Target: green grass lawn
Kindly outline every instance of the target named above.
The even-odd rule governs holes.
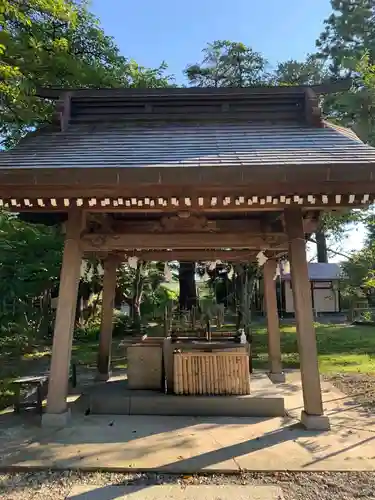
[[[0,411],[12,403],[14,392],[12,381],[16,378],[23,376],[34,375],[39,375],[45,372],[49,369],[51,350],[50,346],[42,345],[35,345],[25,353],[23,347],[10,342],[6,345],[0,343]],[[98,341],[77,341],[73,343],[72,354],[72,362],[77,363],[77,377],[79,382],[80,371],[87,369],[95,369],[98,352]],[[112,367],[115,369],[123,369],[127,367],[125,349],[119,346],[119,339],[114,339],[112,349]]]
[[[368,326],[327,325],[317,324],[316,327],[320,369],[322,373],[334,373],[347,372],[375,374],[375,328]],[[30,351],[25,353],[19,347],[0,345],[0,410],[11,403],[13,392],[11,383],[13,379],[21,376],[41,373],[49,368],[50,348],[44,345],[35,345]],[[284,368],[299,368],[299,360],[295,326],[281,326],[281,338],[282,360]],[[84,342],[74,342],[72,353],[72,358],[77,364],[94,368],[97,359],[98,341]],[[253,337],[254,367],[267,369],[267,334],[265,326],[253,327]],[[124,349],[118,346],[120,339],[114,339],[113,346],[113,367],[119,369],[127,368]]]
[[[328,325],[316,324],[316,330],[318,347],[319,365],[322,373],[346,372],[365,373],[375,373],[375,327],[365,326]],[[295,326],[281,326],[281,335],[282,362],[285,368],[299,368],[298,350]],[[262,368],[267,366],[267,333],[265,328],[255,328],[253,338],[254,368]]]

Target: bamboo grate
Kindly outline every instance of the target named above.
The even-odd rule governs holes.
[[[205,395],[243,395],[250,394],[250,384],[249,357],[248,353],[230,351],[232,352],[180,352],[174,353],[174,391],[176,394]]]

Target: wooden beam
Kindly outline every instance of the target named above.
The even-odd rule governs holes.
[[[176,250],[172,251],[136,251],[125,254],[125,260],[127,257],[136,256],[141,260],[150,261],[212,261],[219,260],[227,262],[248,262],[253,261],[256,257],[257,251],[241,250],[226,251],[220,250]]]
[[[111,252],[99,251],[86,252],[83,257],[87,258],[96,257],[104,260],[110,255],[116,257],[119,265],[129,257],[136,256],[140,259],[146,261],[160,261],[164,262],[177,261],[211,261],[220,260],[223,262],[254,262],[260,250],[233,250],[229,251],[213,249],[211,250],[174,250],[168,251],[164,250],[138,250],[126,251],[116,250]],[[269,259],[278,259],[286,255],[287,249],[281,250],[265,250],[264,253]]]
[[[237,218],[223,220],[219,219],[208,219],[203,215],[187,214],[187,218],[172,214],[163,216],[159,219],[149,220],[122,220],[114,219],[109,222],[111,231],[120,234],[129,234],[148,233],[157,235],[163,233],[185,233],[189,232],[194,233],[251,233],[255,235],[273,234],[282,236],[284,232],[282,220],[268,222],[261,217],[255,218]],[[106,230],[110,228],[102,228]]]
[[[224,233],[220,234],[214,233],[158,234],[138,234],[96,233],[94,234],[84,234],[81,238],[81,247],[83,252],[110,251],[132,249],[146,249],[160,250],[171,249],[175,250],[208,249],[222,249],[226,248],[237,249],[248,249],[252,250],[265,249],[286,249],[286,237],[277,237],[270,235],[258,236],[248,233]]]
[[[148,184],[135,177],[132,181],[130,169],[87,169],[83,168],[71,169],[49,169],[45,171],[16,169],[10,170],[0,170],[0,197],[7,201],[11,197],[19,199],[55,198],[60,200],[78,198],[88,199],[95,197],[102,199],[106,198],[157,197],[174,197],[182,199],[186,197],[212,196],[251,197],[255,196],[259,198],[268,196],[285,198],[297,195],[304,196],[313,195],[316,199],[316,206],[333,204],[337,205],[333,195],[343,195],[341,205],[345,204],[349,195],[354,194],[358,203],[364,194],[369,194],[372,204],[375,194],[375,183],[369,172],[365,175],[366,165],[353,164],[343,167],[343,176],[356,169],[361,175],[360,180],[354,182],[349,179],[337,181],[333,166],[331,167],[333,179],[325,180],[329,173],[327,166],[327,176],[312,179],[312,172],[316,169],[321,172],[322,166],[310,166],[306,172],[307,181],[293,179],[293,171],[290,172],[290,179],[281,181],[266,182],[264,178],[264,168],[262,181],[254,182],[226,182],[214,176],[215,169],[211,169],[212,175],[208,172],[198,187],[185,178],[181,181],[173,184],[164,180],[157,183],[152,179]],[[247,179],[245,169],[234,168],[238,175]],[[296,170],[297,179],[301,179],[301,173],[306,167],[301,167]],[[322,195],[328,196],[327,202],[322,202]],[[129,171],[125,182],[124,170]],[[305,200],[302,205],[311,203]],[[285,208],[285,201],[280,204]],[[175,169],[177,177],[179,172]],[[369,171],[371,166],[367,165]]]

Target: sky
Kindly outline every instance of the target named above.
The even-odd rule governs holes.
[[[186,65],[199,61],[202,48],[209,42],[220,39],[242,42],[263,54],[271,65],[287,59],[302,59],[314,49],[316,39],[322,30],[323,22],[331,12],[329,0],[189,0],[93,0],[91,9],[100,20],[105,33],[114,37],[123,55],[134,59],[143,66],[156,67],[163,61],[167,62],[170,74],[175,74],[178,81],[182,81],[182,72]]]
[[[106,34],[113,36],[122,54],[137,61],[140,65],[153,68],[159,66],[164,60],[168,65],[168,73],[176,76],[177,83],[183,83],[183,70],[187,65],[200,61],[202,48],[209,42],[220,39],[242,42],[257,51],[262,53],[272,67],[281,61],[291,59],[302,60],[315,49],[315,42],[323,28],[323,22],[331,13],[330,0],[187,0],[92,0],[91,9],[99,19]],[[363,228],[353,227],[340,245],[334,244],[333,247],[346,253],[351,250],[360,249],[365,235]],[[337,256],[331,261],[340,261],[341,257]],[[310,257],[315,253],[311,246]]]

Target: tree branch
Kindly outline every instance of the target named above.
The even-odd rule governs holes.
[[[339,252],[334,250],[329,247],[327,247],[327,250],[332,253],[336,255],[341,256],[347,259],[350,259],[350,255]],[[313,243],[316,244],[317,244],[317,241],[315,239],[311,238],[309,238],[308,241]]]

